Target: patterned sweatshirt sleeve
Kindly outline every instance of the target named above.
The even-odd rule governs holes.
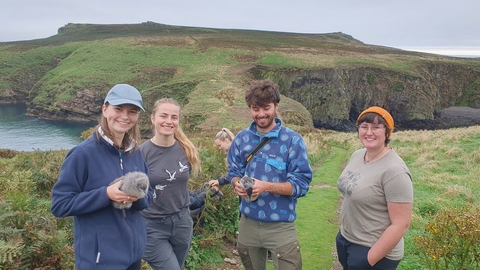
[[[229,183],[235,177],[243,177],[245,172],[244,166],[244,162],[245,162],[240,155],[241,151],[240,150],[241,141],[240,136],[240,132],[235,138],[230,147],[227,156],[227,160],[229,165],[227,174],[229,179],[228,178]]]
[[[305,196],[309,190],[309,186],[312,180],[313,172],[311,167],[309,163],[307,149],[302,137],[299,135],[295,135],[292,140],[292,143],[289,150],[289,161],[287,169],[288,171],[287,176],[287,180],[291,183],[293,187],[292,196],[297,198]]]

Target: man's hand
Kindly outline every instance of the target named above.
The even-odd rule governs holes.
[[[256,197],[260,196],[264,192],[269,192],[273,194],[285,195],[286,196],[291,196],[293,188],[290,182],[285,182],[275,183],[271,182],[263,181],[254,178],[254,183],[252,191],[252,197]],[[232,184],[234,188],[235,193],[241,197],[246,199],[250,199],[249,198],[243,186],[239,183],[240,177],[234,177],[232,180]]]
[[[244,184],[242,185],[241,181],[239,177],[235,177],[232,181],[233,185],[235,189],[235,193],[241,197],[253,201],[255,201],[261,194],[269,189],[272,183],[264,181],[263,181],[253,178],[253,187],[250,183],[248,187],[252,187],[250,197],[246,190]]]
[[[268,191],[269,188],[272,183],[264,181],[259,180],[254,178],[254,186],[252,192],[252,197],[256,197],[260,196],[263,192]]]
[[[248,196],[245,191],[242,185],[239,183],[240,177],[234,177],[232,180],[232,184],[234,188],[234,192],[239,196],[243,198],[248,199]]]

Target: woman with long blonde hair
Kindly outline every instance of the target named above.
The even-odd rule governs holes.
[[[143,259],[154,269],[183,270],[191,243],[193,231],[193,222],[189,209],[189,197],[188,182],[190,175],[196,175],[201,169],[200,159],[198,151],[182,130],[180,126],[181,111],[180,106],[176,101],[170,98],[163,98],[156,101],[152,110],[151,119],[154,129],[154,135],[151,139],[146,141],[139,147],[148,166],[150,183],[154,190],[153,201],[149,208],[141,212],[147,222],[147,245]]]

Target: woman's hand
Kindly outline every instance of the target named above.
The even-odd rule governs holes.
[[[132,202],[132,203],[138,200],[138,197],[129,195],[120,190],[119,191],[119,186],[122,182],[123,181],[119,181],[107,187],[107,195],[110,200],[113,201],[120,203],[126,204]]]
[[[208,183],[209,186],[211,187],[218,186],[219,185],[219,181],[217,180],[210,180]]]

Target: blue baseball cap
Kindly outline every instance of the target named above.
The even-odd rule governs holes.
[[[140,92],[132,86],[127,84],[117,84],[109,91],[104,101],[104,104],[108,103],[116,106],[124,104],[131,104],[139,107],[142,111],[146,110],[142,107],[143,101]]]

